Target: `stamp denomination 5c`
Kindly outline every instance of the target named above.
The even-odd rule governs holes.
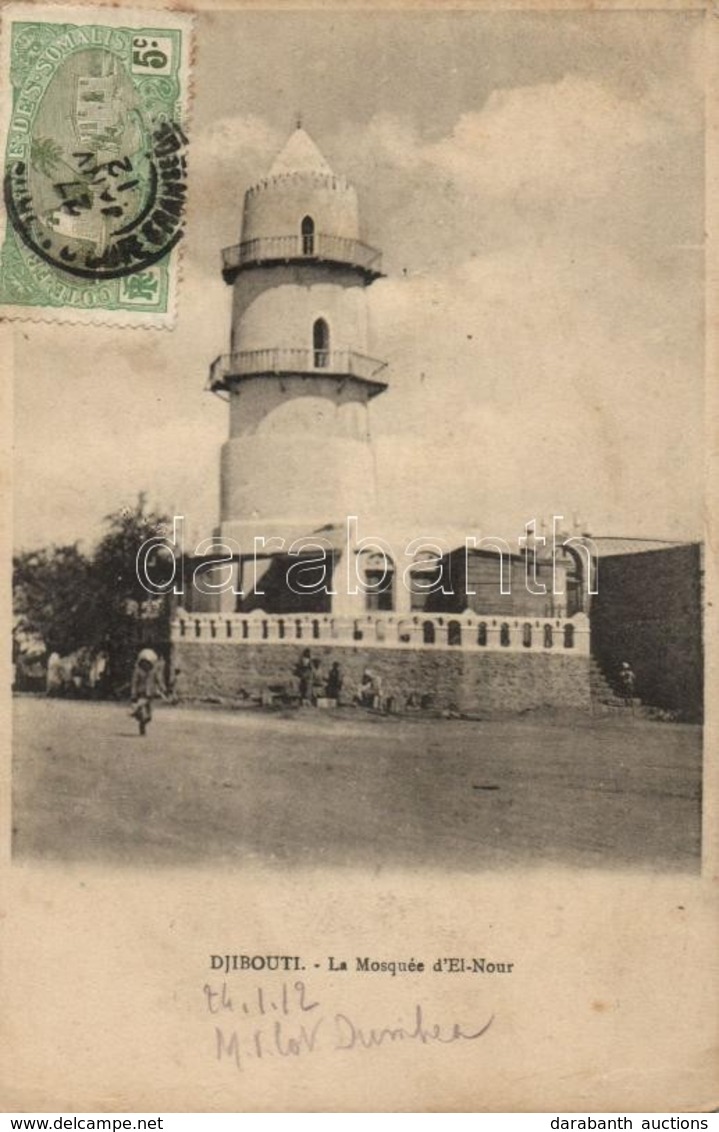
[[[184,228],[187,185],[187,134],[191,17],[181,13],[89,8],[55,8],[33,5],[10,5],[3,14],[4,82],[9,91],[4,138],[4,181],[5,229],[0,260],[0,311],[7,317],[67,321],[166,326],[172,322],[179,250]]]

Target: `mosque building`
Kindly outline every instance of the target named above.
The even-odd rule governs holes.
[[[370,427],[372,406],[392,378],[370,333],[366,290],[382,276],[381,253],[364,240],[355,188],[333,171],[310,136],[298,125],[263,179],[245,192],[240,243],[223,251],[222,275],[233,294],[229,352],[211,363],[208,388],[228,402],[229,435],[220,455],[220,518],[211,555],[185,562],[185,584],[171,632],[180,693],[232,700],[284,685],[306,647],[325,668],[339,661],[350,687],[368,665],[380,673],[390,703],[421,702],[468,711],[515,710],[547,706],[590,707],[593,683],[602,678],[590,651],[590,596],[596,589],[597,551],[581,530],[545,539],[535,531],[513,546],[479,538],[444,548],[422,543],[411,530],[367,540],[362,532],[377,532],[378,490]]]

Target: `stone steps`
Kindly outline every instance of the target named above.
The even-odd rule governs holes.
[[[590,691],[593,702],[609,708],[623,709],[627,706],[624,699],[613,685],[595,657],[590,657]],[[635,699],[635,707],[641,707],[641,701]]]

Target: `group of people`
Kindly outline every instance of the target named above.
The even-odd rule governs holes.
[[[156,698],[169,699],[168,692],[162,675],[160,659],[152,648],[144,648],[139,652],[133,671],[130,690],[131,698],[130,716],[138,722],[140,735],[144,736],[152,719],[152,704]],[[308,647],[303,652],[294,671],[298,680],[300,701],[303,706],[316,705],[320,698],[336,702],[340,700],[344,685],[344,676],[340,665],[337,661],[333,662],[326,677],[323,676],[320,658],[312,657]],[[379,710],[383,704],[381,678],[369,668],[364,669],[361,681],[354,696],[354,702],[363,707]]]
[[[147,727],[152,718],[152,702],[156,697],[168,698],[161,671],[158,655],[151,648],[144,648],[139,653],[132,676],[131,689],[132,708],[130,714],[137,720],[141,736],[145,735]],[[294,673],[298,680],[301,706],[316,705],[319,699],[338,702],[344,686],[344,678],[340,663],[333,661],[326,679],[322,673],[321,659],[312,657],[310,649],[305,648],[299,660]],[[360,683],[354,696],[354,702],[363,707],[379,710],[383,707],[382,681],[379,675],[369,668],[365,668]],[[635,673],[628,662],[622,662],[619,672],[619,682],[625,703],[633,707],[635,691]]]
[[[337,700],[341,693],[344,681],[340,665],[336,661],[332,666],[326,680],[322,674],[321,661],[317,658],[312,657],[310,650],[306,648],[303,652],[295,669],[295,674],[298,680],[300,699],[303,706],[314,704],[321,698]]]
[[[101,649],[96,651],[88,647],[82,647],[63,657],[56,651],[52,651],[47,658],[45,673],[45,691],[48,696],[88,696],[101,699],[107,692],[109,672],[109,660],[107,652]]]
[[[300,701],[303,706],[315,705],[320,698],[336,702],[340,699],[344,685],[344,676],[340,665],[337,661],[333,661],[326,679],[323,675],[320,658],[313,658],[310,649],[305,648],[295,669],[295,674],[298,680]],[[363,671],[362,679],[353,700],[364,707],[379,709],[382,703],[382,688],[380,676],[368,668]]]

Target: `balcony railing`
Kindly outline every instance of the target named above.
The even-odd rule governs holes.
[[[381,252],[359,241],[349,238],[319,233],[308,235],[299,234],[257,238],[223,249],[223,277],[231,283],[238,271],[247,266],[271,262],[322,261],[357,267],[374,277],[381,275]]]
[[[386,363],[350,350],[327,351],[297,348],[273,348],[264,350],[244,351],[218,357],[211,365],[208,387],[213,390],[224,389],[234,380],[263,375],[288,375],[297,374],[340,378],[353,377],[370,385],[370,396],[374,396],[386,388],[386,383],[377,379],[377,375],[386,367]]]

